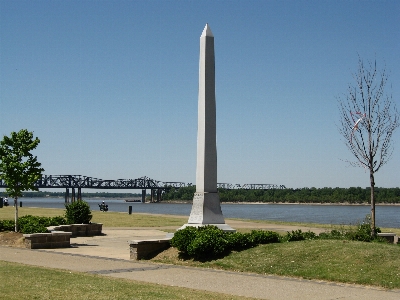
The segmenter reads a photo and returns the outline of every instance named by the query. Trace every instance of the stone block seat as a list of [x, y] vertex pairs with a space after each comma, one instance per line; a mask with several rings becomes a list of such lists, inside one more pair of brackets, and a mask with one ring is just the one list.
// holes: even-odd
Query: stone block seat
[[72, 224], [66, 225], [52, 226], [47, 228], [50, 232], [53, 231], [61, 231], [70, 232], [72, 233], [72, 237], [85, 236], [93, 236], [102, 235], [102, 223], [91, 223], [89, 224]]
[[166, 238], [162, 239], [158, 239], [140, 240], [134, 240], [129, 242], [130, 246], [130, 259], [135, 260], [146, 259], [156, 255], [161, 252], [169, 248], [170, 244], [171, 238]]
[[102, 234], [102, 223], [93, 223], [89, 224], [76, 224], [53, 226], [47, 227], [48, 233], [42, 233], [24, 234], [24, 243], [26, 248], [35, 249], [63, 248], [70, 248], [70, 237], [87, 236], [94, 236]]
[[396, 234], [394, 233], [377, 233], [378, 236], [385, 239], [390, 243], [397, 244], [398, 242], [398, 238]]
[[24, 243], [26, 248], [35, 249], [40, 249], [61, 248], [70, 248], [70, 239], [73, 233], [69, 232], [59, 231], [54, 231], [49, 233], [43, 233], [23, 234], [24, 238]]

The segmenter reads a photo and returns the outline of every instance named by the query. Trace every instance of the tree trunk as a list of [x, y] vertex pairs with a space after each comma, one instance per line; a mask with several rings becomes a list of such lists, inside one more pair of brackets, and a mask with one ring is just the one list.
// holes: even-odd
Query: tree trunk
[[371, 194], [370, 196], [371, 200], [371, 236], [374, 237], [375, 237], [376, 234], [375, 229], [375, 207], [374, 188], [375, 184], [374, 179], [374, 173], [371, 169], [370, 171], [370, 176]]
[[15, 232], [18, 232], [18, 197], [15, 197], [14, 199], [15, 215]]

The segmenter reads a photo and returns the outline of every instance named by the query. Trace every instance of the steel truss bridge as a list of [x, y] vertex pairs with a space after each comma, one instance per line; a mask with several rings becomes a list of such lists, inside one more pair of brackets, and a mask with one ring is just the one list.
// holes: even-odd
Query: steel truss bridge
[[[163, 182], [152, 179], [145, 176], [137, 179], [128, 179], [106, 180], [80, 175], [42, 175], [40, 179], [35, 182], [34, 186], [39, 189], [50, 188], [66, 188], [65, 196], [66, 202], [69, 202], [69, 189], [72, 189], [71, 201], [75, 201], [75, 189], [79, 190], [78, 191], [77, 199], [81, 199], [81, 188], [98, 189], [142, 189], [142, 202], [144, 202], [147, 188], [151, 190], [151, 201], [155, 201], [155, 195], [157, 198], [156, 202], [161, 201], [162, 193], [172, 188], [179, 188], [192, 186], [192, 183], [176, 182]], [[267, 184], [243, 184], [217, 183], [217, 187], [221, 189], [253, 189], [251, 190], [285, 189], [285, 185]], [[7, 187], [4, 180], [0, 179], [0, 188], [4, 188]]]

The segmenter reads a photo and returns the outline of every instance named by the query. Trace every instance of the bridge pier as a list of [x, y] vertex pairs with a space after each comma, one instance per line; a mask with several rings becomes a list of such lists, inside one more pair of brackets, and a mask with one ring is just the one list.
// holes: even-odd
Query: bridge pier
[[157, 202], [160, 202], [161, 200], [162, 191], [163, 190], [159, 189], [157, 191]]
[[155, 195], [156, 190], [155, 189], [151, 189], [151, 201], [152, 203], [156, 201], [154, 201]]
[[69, 188], [66, 188], [65, 195], [65, 204], [68, 204], [69, 202]]
[[159, 202], [161, 201], [162, 189], [158, 188], [159, 189], [151, 189], [151, 201], [152, 203]]
[[75, 188], [72, 188], [71, 203], [75, 202]]
[[82, 200], [81, 189], [81, 187], [78, 187], [78, 193], [77, 200], [80, 201]]
[[142, 203], [145, 203], [146, 191], [146, 189], [142, 189]]

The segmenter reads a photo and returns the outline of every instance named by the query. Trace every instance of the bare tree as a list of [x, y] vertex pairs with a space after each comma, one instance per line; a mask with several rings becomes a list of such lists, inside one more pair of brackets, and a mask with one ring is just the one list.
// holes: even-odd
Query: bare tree
[[393, 147], [391, 139], [393, 133], [399, 125], [399, 114], [395, 106], [392, 95], [388, 95], [385, 91], [388, 79], [388, 76], [385, 68], [380, 71], [377, 70], [376, 60], [365, 65], [361, 58], [359, 58], [357, 73], [353, 74], [356, 83], [353, 85], [349, 84], [346, 94], [338, 98], [341, 121], [339, 131], [343, 137], [346, 145], [355, 158], [355, 161], [347, 161], [352, 166], [361, 166], [369, 173], [371, 192], [370, 198], [371, 208], [371, 235], [375, 236], [375, 203], [374, 190], [375, 184], [374, 175], [381, 167], [389, 161], [393, 152]]

